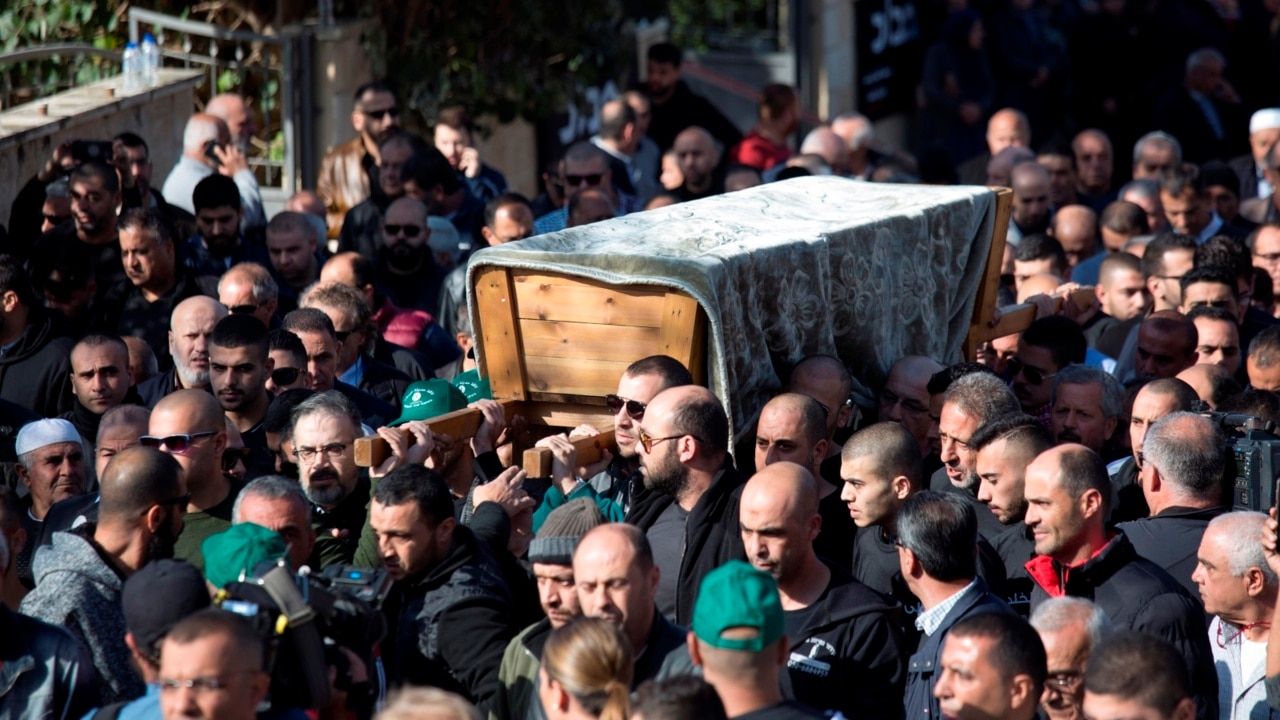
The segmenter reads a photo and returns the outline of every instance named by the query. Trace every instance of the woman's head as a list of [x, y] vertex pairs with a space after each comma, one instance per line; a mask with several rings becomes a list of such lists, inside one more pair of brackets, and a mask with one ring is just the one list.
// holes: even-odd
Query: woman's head
[[629, 696], [633, 670], [633, 651], [627, 638], [616, 625], [598, 618], [581, 618], [552, 632], [544, 648], [539, 691], [543, 705], [551, 717], [564, 716], [575, 703], [582, 713], [605, 720], [626, 720], [629, 716]]

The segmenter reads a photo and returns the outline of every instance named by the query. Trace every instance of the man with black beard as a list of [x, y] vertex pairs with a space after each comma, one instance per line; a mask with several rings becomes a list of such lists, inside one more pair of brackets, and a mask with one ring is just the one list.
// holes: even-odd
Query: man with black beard
[[388, 205], [382, 227], [382, 244], [377, 259], [375, 281], [378, 286], [394, 304], [402, 308], [412, 308], [435, 314], [444, 273], [432, 257], [428, 244], [431, 232], [428, 226], [428, 209], [423, 203], [411, 198], [401, 198]]
[[196, 184], [192, 195], [197, 233], [186, 240], [183, 263], [196, 275], [220, 276], [233, 266], [242, 262], [253, 262], [269, 267], [269, 259], [261, 228], [252, 228], [248, 233], [242, 232], [243, 207], [240, 193], [233, 179], [214, 173]]
[[728, 420], [719, 399], [706, 388], [690, 385], [666, 389], [650, 400], [638, 431], [640, 465], [644, 473], [644, 491], [634, 496], [626, 520], [645, 532], [652, 546], [654, 561], [660, 570], [655, 600], [659, 610], [672, 621], [687, 627], [692, 619], [694, 598], [705, 574], [727, 561], [744, 557], [738, 517], [738, 498], [735, 491], [743, 482], [728, 453]]
[[152, 448], [136, 447], [119, 452], [104, 470], [97, 524], [87, 523], [67, 532], [56, 533], [51, 546], [42, 550], [36, 565], [36, 588], [24, 598], [20, 612], [68, 630], [88, 648], [103, 680], [101, 702], [107, 704], [141, 696], [146, 689], [131, 665], [129, 649], [124, 641], [126, 626], [121, 601], [124, 580], [151, 561], [171, 557], [183, 523], [188, 497], [184, 476], [178, 463], [171, 457]]
[[249, 456], [245, 466], [249, 479], [274, 472], [274, 460], [268, 447], [263, 422], [272, 399], [264, 384], [275, 366], [269, 355], [269, 334], [267, 328], [253, 316], [240, 314], [223, 318], [215, 327], [209, 343], [211, 389], [229, 420], [237, 429]]
[[341, 393], [333, 390], [309, 396], [293, 410], [290, 437], [298, 464], [299, 482], [313, 508], [313, 525], [316, 530], [316, 545], [308, 565], [318, 571], [332, 564], [352, 563], [365, 521], [370, 492], [369, 479], [362, 477], [354, 457], [354, 440], [362, 436], [361, 417], [357, 407]]

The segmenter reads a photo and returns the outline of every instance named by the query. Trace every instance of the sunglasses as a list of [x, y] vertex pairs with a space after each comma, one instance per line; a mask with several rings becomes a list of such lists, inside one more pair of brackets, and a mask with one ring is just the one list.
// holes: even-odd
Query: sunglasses
[[409, 238], [413, 238], [418, 236], [423, 229], [421, 227], [413, 225], [406, 225], [387, 224], [383, 227], [388, 236], [402, 235]]
[[177, 434], [161, 437], [145, 435], [139, 438], [140, 444], [145, 447], [156, 449], [166, 447], [171, 453], [183, 454], [189, 451], [195, 441], [201, 438], [215, 435], [217, 431], [206, 431], [192, 434]]
[[296, 368], [291, 368], [284, 367], [274, 369], [270, 375], [272, 382], [278, 387], [282, 387], [291, 385], [298, 380], [301, 370]]
[[255, 313], [259, 306], [246, 304], [244, 305], [236, 305], [229, 308], [229, 312], [232, 314], [245, 315], [251, 315]]
[[592, 186], [599, 185], [603, 178], [602, 172], [582, 175], [565, 175], [564, 180], [567, 186], [572, 187], [581, 186], [584, 182]]
[[697, 436], [688, 433], [665, 437], [655, 438], [642, 429], [638, 433], [639, 439], [641, 444], [644, 448], [646, 454], [652, 453], [652, 447], [663, 442], [673, 439], [677, 439], [685, 437], [690, 437], [700, 443], [706, 444], [706, 442]]
[[234, 471], [238, 462], [243, 462], [247, 469], [252, 452], [250, 448], [225, 448], [221, 460], [222, 469], [225, 474]]
[[1011, 377], [1016, 377], [1020, 372], [1030, 385], [1039, 385], [1046, 380], [1053, 377], [1058, 373], [1047, 373], [1037, 368], [1027, 365], [1015, 358], [1010, 358], [1006, 365]]
[[389, 118], [399, 117], [401, 110], [397, 107], [380, 110], [362, 110], [363, 114], [370, 118], [382, 120]]
[[161, 506], [185, 506], [189, 504], [191, 497], [190, 492], [182, 495], [157, 502], [156, 505]]
[[647, 408], [647, 404], [634, 400], [626, 399], [614, 394], [607, 394], [605, 397], [606, 404], [611, 414], [616, 415], [625, 407], [628, 415], [635, 421], [641, 421]]

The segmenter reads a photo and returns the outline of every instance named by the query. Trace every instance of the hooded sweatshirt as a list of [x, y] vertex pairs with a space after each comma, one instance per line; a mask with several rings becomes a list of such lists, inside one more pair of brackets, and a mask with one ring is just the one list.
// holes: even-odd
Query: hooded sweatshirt
[[34, 566], [36, 588], [23, 599], [20, 612], [67, 630], [86, 646], [103, 682], [101, 702], [107, 704], [141, 697], [145, 690], [144, 683], [133, 669], [130, 652], [125, 642], [126, 627], [121, 598], [124, 576], [107, 561], [104, 551], [92, 540], [95, 524], [85, 524], [72, 531], [55, 533], [51, 546], [42, 549], [35, 557]]
[[59, 336], [50, 317], [42, 309], [34, 308], [30, 312], [27, 326], [12, 346], [0, 349], [0, 397], [29, 409], [47, 418], [56, 417], [71, 410], [74, 400], [71, 388], [69, 356], [74, 343], [70, 338]]

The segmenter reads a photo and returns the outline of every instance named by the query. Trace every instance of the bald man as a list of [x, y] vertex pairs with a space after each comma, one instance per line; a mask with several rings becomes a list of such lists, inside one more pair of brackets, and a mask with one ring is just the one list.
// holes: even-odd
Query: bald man
[[1198, 333], [1193, 320], [1175, 311], [1160, 311], [1148, 316], [1139, 327], [1137, 347], [1135, 358], [1135, 372], [1138, 377], [1170, 378], [1198, 362]]
[[961, 184], [986, 185], [988, 160], [1006, 148], [1013, 147], [1027, 148], [1030, 144], [1030, 127], [1025, 114], [1015, 109], [1007, 108], [995, 112], [988, 121], [986, 137], [988, 152], [962, 163], [958, 168]]
[[829, 127], [824, 126], [816, 128], [807, 134], [800, 147], [800, 155], [815, 155], [820, 156], [835, 175], [844, 175], [847, 171], [847, 164], [848, 148], [843, 139]]
[[680, 132], [676, 137], [672, 148], [684, 178], [683, 184], [672, 192], [683, 201], [697, 199], [723, 193], [723, 178], [718, 174], [722, 150], [720, 146], [708, 131], [700, 127], [692, 126]]
[[728, 560], [743, 557], [738, 525], [738, 503], [733, 491], [743, 482], [728, 453], [728, 419], [718, 398], [704, 387], [690, 385], [670, 388], [655, 394], [637, 425], [639, 460], [646, 492], [634, 498], [625, 520], [644, 531], [652, 545], [654, 560], [665, 578], [659, 582], [656, 601], [663, 614], [686, 628], [692, 619], [694, 597], [704, 575]]
[[1242, 388], [1231, 372], [1218, 365], [1201, 363], [1186, 369], [1179, 373], [1175, 378], [1188, 384], [1195, 392], [1198, 398], [1212, 410], [1216, 410], [1219, 405], [1228, 398], [1240, 392]]
[[168, 336], [169, 353], [174, 366], [172, 370], [160, 374], [137, 386], [137, 392], [147, 407], [154, 408], [160, 399], [177, 390], [185, 388], [209, 390], [209, 366], [208, 343], [215, 325], [228, 314], [228, 309], [216, 300], [201, 295], [183, 300], [173, 309]]
[[837, 709], [848, 717], [895, 717], [900, 711], [900, 699], [905, 679], [905, 647], [893, 600], [876, 592], [854, 579], [844, 567], [822, 561], [814, 551], [813, 542], [821, 530], [822, 518], [818, 514], [817, 484], [809, 469], [790, 462], [779, 462], [762, 469], [743, 487], [740, 509], [741, 536], [749, 562], [757, 569], [770, 574], [777, 580], [791, 652], [781, 681], [784, 697], [812, 707]]
[[233, 266], [224, 273], [219, 280], [217, 288], [219, 301], [231, 312], [238, 314], [249, 314], [256, 318], [267, 328], [271, 328], [275, 322], [275, 315], [278, 305], [278, 286], [268, 270], [260, 264], [252, 262], [244, 262]]
[[568, 205], [568, 216], [567, 227], [571, 228], [613, 218], [617, 216], [613, 200], [608, 192], [596, 188], [584, 188], [571, 196]]
[[148, 435], [141, 437], [142, 444], [172, 455], [183, 469], [190, 497], [186, 505], [187, 514], [184, 527], [174, 551], [174, 558], [190, 561], [203, 571], [204, 561], [201, 550], [203, 539], [230, 528], [234, 502], [240, 486], [222, 472], [222, 456], [228, 442], [224, 413], [218, 401], [208, 392], [193, 390], [179, 390], [160, 401], [153, 410], [148, 423]]
[[[1098, 235], [1097, 214], [1091, 209], [1083, 205], [1068, 205], [1058, 209], [1054, 215], [1051, 227], [1051, 233], [1063, 247], [1069, 267], [1076, 268], [1084, 261], [1094, 257], [1098, 250]], [[1072, 280], [1082, 284], [1095, 284], [1096, 278], [1091, 279], [1086, 276], [1077, 277], [1073, 271]]]
[[416, 309], [431, 313], [436, 311], [441, 286], [446, 272], [434, 262], [428, 243], [431, 233], [428, 223], [427, 206], [418, 200], [408, 197], [402, 197], [392, 202], [385, 211], [376, 257], [372, 258], [375, 265], [375, 282], [397, 306]]
[[253, 114], [242, 96], [232, 93], [224, 93], [212, 97], [206, 106], [206, 112], [223, 120], [227, 127], [232, 142], [244, 152], [249, 152], [249, 144], [257, 128]]
[[[853, 380], [848, 370], [839, 359], [826, 355], [813, 355], [803, 359], [793, 368], [787, 387], [788, 392], [799, 393], [813, 398], [821, 404], [826, 412], [827, 442], [826, 460], [839, 456], [840, 445], [835, 442], [836, 431], [849, 426], [854, 411], [852, 398]], [[828, 478], [838, 477], [838, 460], [835, 468], [822, 468], [821, 475]]]
[[[933, 359], [921, 356], [907, 356], [898, 360], [891, 368], [880, 396], [879, 409], [879, 420], [897, 422], [909, 431], [919, 444], [921, 456], [926, 458], [926, 464], [938, 465], [936, 457], [940, 450], [938, 439], [930, 436], [930, 427], [928, 382], [931, 376], [945, 368]], [[925, 474], [932, 473], [930, 468]]]
[[1010, 224], [1010, 235], [1015, 225], [1020, 238], [1033, 234], [1046, 232], [1049, 227], [1051, 212], [1049, 200], [1049, 174], [1042, 166], [1033, 162], [1026, 162], [1015, 165], [1010, 172], [1010, 180], [1014, 195]]
[[1048, 295], [1056, 291], [1063, 282], [1062, 277], [1049, 273], [1039, 273], [1028, 277], [1017, 286], [1016, 301], [1023, 304], [1029, 298], [1035, 295]]
[[1100, 205], [1105, 205], [1109, 198], [1114, 198], [1111, 188], [1114, 166], [1114, 155], [1112, 143], [1106, 134], [1097, 129], [1086, 129], [1077, 134], [1072, 142], [1077, 174], [1077, 192], [1081, 199], [1095, 208]]
[[1035, 159], [1034, 153], [1024, 147], [1006, 147], [991, 157], [986, 166], [985, 184], [992, 186], [1008, 187], [1012, 185], [1011, 176], [1012, 168], [1019, 164], [1034, 163]]
[[814, 542], [814, 550], [825, 559], [836, 562], [847, 569], [856, 528], [838, 491], [842, 484], [838, 472], [833, 479], [823, 477], [820, 472], [827, 449], [825, 411], [815, 399], [798, 393], [785, 393], [772, 398], [761, 411], [756, 430], [755, 453], [755, 466], [758, 470], [778, 462], [790, 462], [800, 465], [813, 473], [819, 502], [818, 509], [823, 527]]

